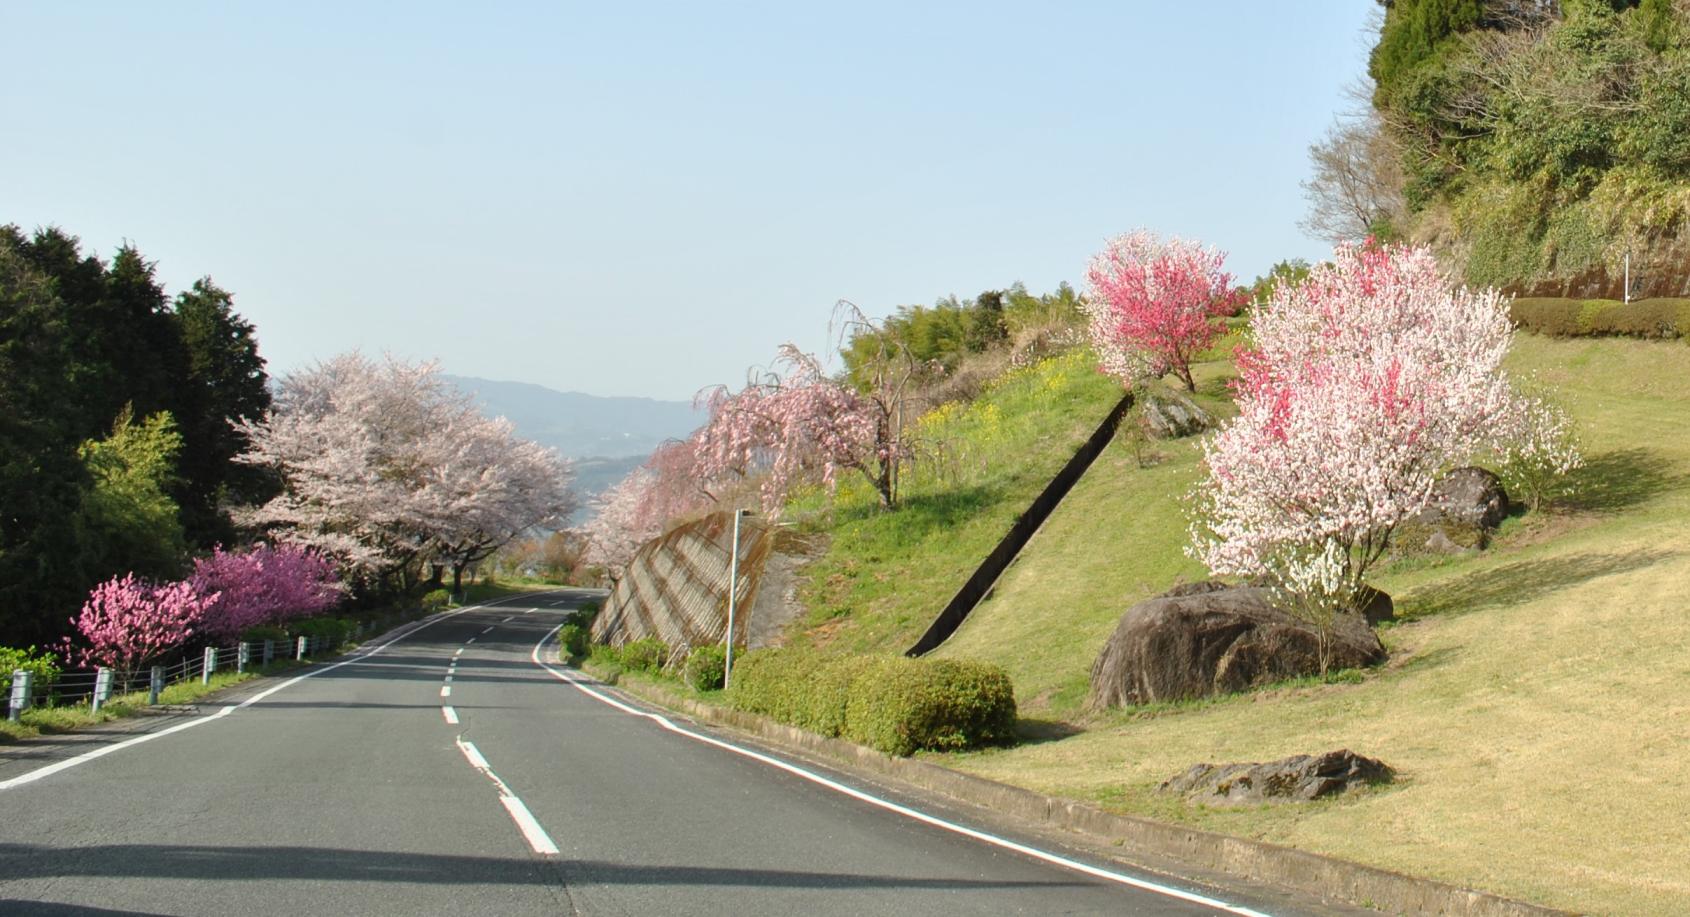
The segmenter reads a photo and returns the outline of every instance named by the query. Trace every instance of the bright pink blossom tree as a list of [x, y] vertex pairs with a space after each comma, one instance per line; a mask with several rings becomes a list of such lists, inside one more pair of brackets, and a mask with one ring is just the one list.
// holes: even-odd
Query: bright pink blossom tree
[[232, 639], [251, 627], [280, 624], [291, 619], [320, 613], [335, 607], [343, 593], [332, 561], [319, 552], [296, 545], [257, 545], [240, 554], [216, 548], [211, 556], [198, 559], [190, 582], [198, 594], [206, 598], [201, 632], [216, 639]]
[[1110, 239], [1104, 250], [1092, 258], [1087, 274], [1089, 288], [1085, 308], [1090, 320], [1089, 331], [1102, 369], [1129, 385], [1142, 377], [1159, 377], [1171, 371], [1190, 389], [1195, 389], [1190, 366], [1194, 356], [1211, 345], [1223, 326], [1219, 318], [1234, 311], [1237, 294], [1232, 289], [1232, 276], [1222, 269], [1226, 254], [1177, 237], [1166, 239], [1143, 229]]
[[1362, 578], [1387, 549], [1394, 529], [1426, 507], [1437, 475], [1520, 429], [1523, 405], [1502, 366], [1513, 336], [1503, 299], [1494, 291], [1454, 290], [1427, 250], [1414, 248], [1345, 246], [1298, 287], [1282, 287], [1252, 318], [1253, 347], [1239, 355], [1238, 416], [1202, 445], [1208, 475], [1195, 492], [1194, 554], [1215, 573], [1264, 578], [1316, 621], [1357, 610], [1368, 594]]
[[209, 602], [217, 601], [217, 594], [203, 595], [188, 581], [160, 585], [137, 579], [131, 574], [101, 584], [92, 591], [79, 616], [69, 621], [89, 644], [78, 648], [67, 638], [64, 649], [65, 657], [75, 664], [108, 666], [127, 674], [164, 653], [183, 644], [198, 628]]

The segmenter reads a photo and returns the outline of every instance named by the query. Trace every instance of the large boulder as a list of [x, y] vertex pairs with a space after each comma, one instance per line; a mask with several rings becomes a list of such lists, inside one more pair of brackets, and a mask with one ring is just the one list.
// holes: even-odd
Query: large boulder
[[[1088, 708], [1093, 709], [1196, 698], [1240, 691], [1286, 679], [1320, 673], [1319, 635], [1316, 629], [1276, 608], [1267, 589], [1206, 582], [1182, 586], [1129, 608], [1092, 666]], [[1343, 615], [1334, 623], [1330, 649], [1330, 667], [1338, 670], [1382, 663], [1387, 651], [1361, 616]]]
[[1393, 770], [1381, 761], [1345, 750], [1339, 750], [1316, 755], [1298, 755], [1266, 763], [1198, 764], [1161, 784], [1160, 791], [1185, 796], [1197, 802], [1247, 803], [1280, 800], [1310, 800], [1344, 792], [1356, 786], [1390, 781], [1394, 775]]
[[1214, 424], [1214, 417], [1187, 395], [1160, 383], [1151, 382], [1140, 385], [1135, 393], [1140, 422], [1146, 434], [1155, 439], [1173, 439], [1194, 435], [1210, 429]]
[[1397, 530], [1395, 541], [1404, 553], [1454, 553], [1485, 548], [1490, 536], [1508, 514], [1510, 507], [1509, 499], [1499, 476], [1485, 469], [1476, 467], [1462, 467], [1449, 472], [1436, 482], [1427, 507]]

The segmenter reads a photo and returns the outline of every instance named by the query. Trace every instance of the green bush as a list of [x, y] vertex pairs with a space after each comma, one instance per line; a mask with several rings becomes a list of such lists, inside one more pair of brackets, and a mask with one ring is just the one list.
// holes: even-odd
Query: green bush
[[421, 606], [424, 613], [432, 614], [448, 607], [451, 601], [450, 593], [444, 589], [436, 589], [425, 594], [421, 600]]
[[645, 638], [624, 644], [618, 651], [618, 661], [623, 669], [637, 672], [660, 673], [668, 654], [667, 648], [663, 642], [656, 638]]
[[261, 625], [248, 628], [239, 635], [239, 642], [253, 643], [262, 642], [267, 640], [278, 641], [284, 641], [288, 639], [288, 635], [285, 630], [280, 627], [272, 625]]
[[339, 646], [349, 639], [354, 626], [352, 621], [324, 616], [300, 619], [290, 623], [290, 629], [293, 636], [327, 640], [330, 646]]
[[558, 631], [558, 639], [565, 652], [571, 657], [577, 658], [586, 655], [590, 640], [590, 634], [578, 624], [564, 624]]
[[1011, 681], [999, 667], [976, 662], [863, 656], [823, 657], [804, 650], [758, 650], [735, 665], [726, 699], [732, 706], [825, 735], [838, 736], [899, 756], [923, 749], [952, 750], [1011, 741], [1014, 735], [1015, 705]]
[[726, 650], [722, 644], [709, 644], [693, 649], [687, 656], [682, 671], [682, 680], [695, 690], [701, 692], [717, 690], [723, 688], [726, 659]]
[[1579, 300], [1559, 298], [1519, 298], [1510, 305], [1510, 318], [1522, 329], [1554, 337], [1593, 336], [1623, 336], [1649, 338], [1675, 338], [1690, 335], [1690, 299], [1662, 298], [1639, 300], [1628, 303], [1612, 300]]
[[14, 673], [17, 669], [32, 673], [35, 690], [44, 690], [54, 682], [60, 673], [57, 658], [49, 651], [38, 651], [35, 647], [17, 648], [0, 646], [0, 705], [9, 699]]
[[997, 666], [973, 661], [908, 659], [893, 657], [853, 681], [846, 716], [844, 736], [893, 755], [908, 755], [919, 749], [955, 750], [1013, 741], [1016, 716], [1013, 688], [1007, 674]]

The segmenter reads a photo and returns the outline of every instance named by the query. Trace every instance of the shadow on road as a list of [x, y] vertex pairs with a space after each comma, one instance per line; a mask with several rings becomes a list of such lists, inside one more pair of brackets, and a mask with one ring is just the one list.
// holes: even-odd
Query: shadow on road
[[[301, 847], [241, 847], [118, 845], [70, 847], [24, 844], [0, 844], [0, 882], [42, 878], [121, 877], [240, 880], [273, 879], [440, 884], [497, 884], [522, 885], [555, 883], [557, 875], [534, 859], [387, 852]], [[633, 865], [591, 860], [551, 860], [567, 883], [638, 886], [767, 887], [834, 889], [902, 888], [946, 890], [1077, 887], [1093, 884], [1085, 881], [1008, 881], [955, 878], [932, 878], [747, 868]]]

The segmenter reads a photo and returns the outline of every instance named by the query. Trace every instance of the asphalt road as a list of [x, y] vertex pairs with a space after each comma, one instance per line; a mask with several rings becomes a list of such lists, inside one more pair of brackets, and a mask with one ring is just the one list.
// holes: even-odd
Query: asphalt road
[[[752, 755], [765, 753], [730, 735], [659, 720], [612, 690], [573, 683], [535, 650], [584, 593], [554, 593], [513, 599], [436, 620], [407, 637], [286, 685], [267, 678], [198, 713], [142, 720], [66, 742], [0, 746], [0, 914], [745, 914], [1141, 914], [1294, 913], [1279, 896], [1182, 884], [1017, 837], [1008, 838], [1077, 862], [1078, 870], [888, 809], [899, 804], [1003, 838], [1003, 830], [941, 805], [805, 763], [786, 770]], [[1232, 912], [1181, 894], [1233, 904]]]

